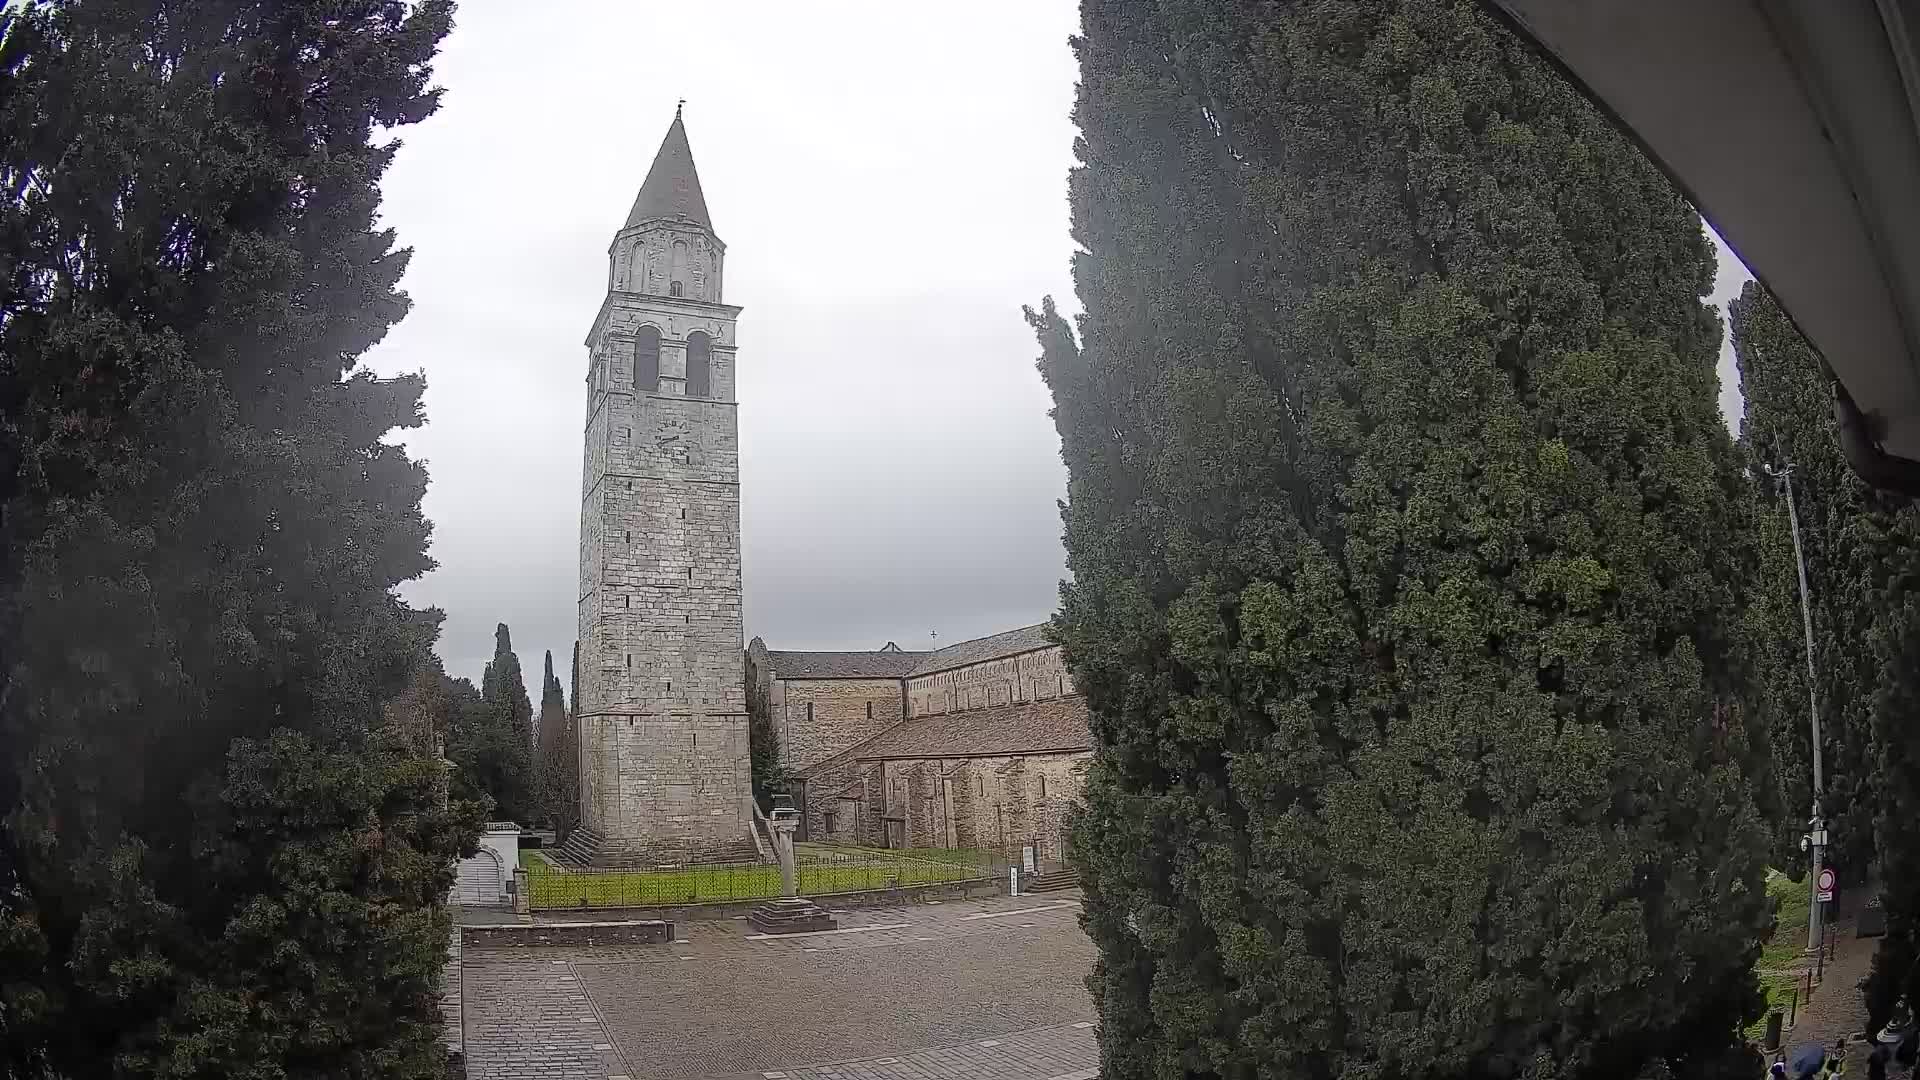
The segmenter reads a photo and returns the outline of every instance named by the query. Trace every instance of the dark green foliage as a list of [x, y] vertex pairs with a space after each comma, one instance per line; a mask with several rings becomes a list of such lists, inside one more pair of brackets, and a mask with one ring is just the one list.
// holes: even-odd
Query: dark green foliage
[[577, 742], [560, 683], [553, 671], [553, 660], [550, 651], [545, 654], [542, 701], [537, 727], [534, 766], [534, 785], [539, 821], [564, 835], [576, 824], [579, 814]]
[[450, 787], [454, 798], [485, 802], [493, 820], [524, 821], [531, 793], [531, 753], [517, 740], [505, 711], [486, 699], [469, 679], [446, 677], [444, 690], [447, 699], [446, 758], [455, 765]]
[[0, 1073], [11, 1075], [218, 1077], [437, 1076], [443, 1059], [431, 987], [445, 956], [449, 860], [472, 839], [472, 809], [443, 804], [437, 763], [383, 721], [383, 708], [429, 653], [432, 627], [397, 601], [393, 588], [427, 569], [423, 468], [385, 435], [420, 423], [421, 378], [378, 379], [354, 365], [407, 309], [397, 285], [407, 258], [375, 224], [379, 180], [397, 145], [386, 133], [434, 111], [427, 66], [452, 17], [450, 3], [72, 0], [8, 5], [0, 24], [0, 468], [5, 560], [0, 567], [0, 815]]
[[[1920, 939], [1920, 721], [1920, 553], [1920, 514], [1909, 500], [1873, 491], [1858, 480], [1839, 449], [1832, 413], [1832, 383], [1817, 355], [1761, 286], [1750, 282], [1729, 312], [1746, 407], [1741, 436], [1755, 470], [1791, 463], [1809, 587], [1826, 787], [1821, 810], [1830, 822], [1830, 859], [1845, 876], [1859, 882], [1878, 857], [1891, 931], [1881, 944], [1869, 1005], [1877, 1012], [1890, 1007]], [[1810, 809], [1811, 764], [1803, 630], [1787, 509], [1776, 482], [1758, 486], [1764, 507], [1760, 533], [1768, 558], [1754, 607], [1763, 621], [1768, 657], [1764, 690], [1788, 807], [1779, 842], [1781, 864], [1803, 874], [1807, 864], [1797, 845]]]
[[754, 662], [755, 650], [763, 647], [757, 637], [747, 653], [745, 688], [749, 725], [749, 748], [750, 784], [754, 799], [764, 812], [771, 812], [771, 795], [787, 792], [793, 782], [780, 762], [780, 751], [778, 735], [772, 719], [770, 697], [770, 677]]
[[[1755, 473], [1791, 462], [1809, 584], [1826, 790], [1822, 811], [1832, 821], [1833, 862], [1857, 876], [1873, 858], [1873, 712], [1885, 659], [1883, 638], [1903, 636], [1905, 627], [1888, 605], [1894, 577], [1920, 568], [1914, 541], [1920, 538], [1920, 519], [1905, 500], [1873, 492], [1857, 479], [1838, 447], [1830, 384], [1815, 353], [1759, 285], [1750, 282], [1729, 310], [1746, 406], [1741, 435]], [[1776, 750], [1790, 812], [1782, 838], [1782, 865], [1799, 865], [1798, 844], [1811, 804], [1811, 770], [1804, 634], [1786, 503], [1776, 483], [1769, 480], [1757, 486], [1764, 505], [1761, 534], [1768, 556], [1759, 603], [1766, 609], [1766, 695], [1769, 709], [1775, 711]]]
[[518, 657], [512, 650], [509, 627], [503, 623], [496, 626], [496, 653], [484, 670], [478, 709], [470, 697], [471, 683], [455, 680], [463, 689], [456, 691], [462, 704], [454, 734], [449, 741], [449, 755], [461, 768], [461, 774], [494, 799], [496, 819], [526, 822], [539, 816], [533, 765], [532, 706], [524, 686]]
[[496, 626], [496, 653], [483, 672], [482, 693], [484, 698], [502, 711], [513, 735], [521, 742], [531, 748], [533, 709], [524, 682], [519, 661], [512, 648], [508, 624], [501, 623]]
[[1091, 708], [1098, 749], [1073, 841], [1097, 963], [1103, 1077], [1594, 1077], [1743, 1075], [1753, 1061], [1732, 1047], [1760, 1001], [1749, 970], [1768, 917], [1763, 889], [1767, 733], [1736, 706], [1749, 692], [1741, 608], [1750, 493], [1716, 406], [1717, 319], [1702, 304], [1714, 262], [1696, 215], [1606, 122], [1470, 2], [1085, 0], [1072, 198], [1082, 346], [1051, 307], [1033, 315], [1071, 479], [1064, 525], [1072, 575], [1055, 628]]

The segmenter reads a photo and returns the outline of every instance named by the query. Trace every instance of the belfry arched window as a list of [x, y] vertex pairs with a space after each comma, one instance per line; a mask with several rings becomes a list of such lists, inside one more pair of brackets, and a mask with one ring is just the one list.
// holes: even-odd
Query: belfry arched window
[[659, 383], [660, 333], [658, 329], [650, 325], [640, 327], [635, 340], [634, 371], [635, 387], [642, 392], [657, 392]]

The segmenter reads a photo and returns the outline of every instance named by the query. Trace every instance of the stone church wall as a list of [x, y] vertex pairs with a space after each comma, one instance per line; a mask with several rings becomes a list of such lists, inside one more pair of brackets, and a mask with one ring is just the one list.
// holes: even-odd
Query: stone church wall
[[790, 770], [801, 771], [852, 747], [905, 719], [899, 680], [894, 678], [868, 679], [773, 679], [770, 694], [771, 717], [779, 740], [782, 764]]
[[919, 716], [1059, 697], [1074, 690], [1065, 670], [1060, 646], [1049, 647], [910, 678], [905, 683], [910, 716]]
[[990, 851], [1010, 861], [1019, 859], [1023, 846], [1034, 844], [1039, 861], [1056, 866], [1063, 860], [1067, 809], [1081, 798], [1090, 754], [1084, 752], [953, 759], [902, 759], [873, 763], [863, 771], [849, 770], [866, 781], [855, 789], [856, 798], [835, 800], [833, 832], [827, 832], [824, 804], [816, 828], [842, 843], [857, 833], [865, 833], [865, 842], [894, 847], [957, 848]]

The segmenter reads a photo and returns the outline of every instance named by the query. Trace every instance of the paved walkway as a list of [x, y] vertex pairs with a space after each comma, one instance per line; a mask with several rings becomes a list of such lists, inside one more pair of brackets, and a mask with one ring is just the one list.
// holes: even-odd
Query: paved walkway
[[451, 1053], [464, 1053], [464, 1025], [462, 995], [462, 941], [460, 927], [457, 920], [451, 929], [447, 964], [443, 967], [441, 989], [441, 1008], [443, 1016], [443, 1041]]
[[1085, 979], [1094, 951], [1078, 927], [1076, 895], [1049, 894], [841, 913], [838, 931], [773, 937], [755, 933], [744, 920], [688, 924], [672, 945], [466, 949], [461, 974], [467, 1068], [470, 1080], [689, 1080], [702, 1077], [813, 1080], [926, 1080], [975, 1076], [995, 1080], [1087, 1080], [1098, 1062]]
[[900, 1055], [789, 1069], [734, 1074], [723, 1080], [976, 1080], [1095, 1080], [1098, 1070], [1087, 1063], [1098, 1058], [1091, 1021], [1034, 1029], [942, 1048], [922, 1050]]
[[478, 972], [468, 970], [463, 1004], [467, 1075], [470, 1080], [598, 1080], [626, 1071], [608, 1036], [602, 1018], [569, 963], [524, 955], [521, 963], [487, 965]]
[[[1816, 986], [1810, 999], [1800, 1005], [1793, 1028], [1786, 1032], [1782, 1043], [1789, 1048], [1813, 1041], [1830, 1047], [1839, 1039], [1849, 1039], [1845, 1075], [1863, 1080], [1873, 1044], [1865, 1038], [1853, 1042], [1855, 1036], [1865, 1035], [1866, 1011], [1860, 985], [1868, 974], [1881, 939], [1856, 937], [1857, 909], [1845, 907], [1831, 929], [1833, 955], [1824, 965], [1822, 979]], [[1904, 1065], [1889, 1068], [1889, 1080], [1905, 1080], [1913, 1074]]]

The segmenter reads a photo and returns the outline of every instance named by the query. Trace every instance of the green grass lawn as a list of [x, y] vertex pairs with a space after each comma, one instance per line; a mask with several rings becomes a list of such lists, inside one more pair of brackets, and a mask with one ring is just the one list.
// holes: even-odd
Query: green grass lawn
[[[782, 884], [777, 866], [746, 864], [649, 871], [569, 871], [554, 869], [534, 851], [521, 851], [519, 860], [528, 873], [529, 902], [534, 909], [642, 907], [779, 897]], [[973, 862], [927, 857], [936, 853], [831, 849], [805, 845], [800, 853], [799, 890], [802, 895], [816, 896], [889, 887], [960, 881], [983, 877], [987, 871]]]
[[1787, 1011], [1800, 984], [1799, 970], [1804, 960], [1811, 902], [1808, 881], [1796, 883], [1775, 871], [1770, 871], [1766, 885], [1768, 895], [1777, 902], [1777, 923], [1756, 964], [1761, 988], [1767, 1000], [1767, 1007], [1758, 1021], [1747, 1029], [1748, 1036], [1759, 1040], [1764, 1035], [1766, 1014], [1776, 1010]]

